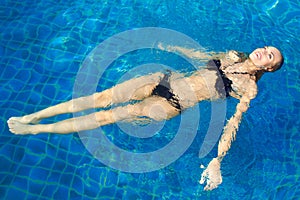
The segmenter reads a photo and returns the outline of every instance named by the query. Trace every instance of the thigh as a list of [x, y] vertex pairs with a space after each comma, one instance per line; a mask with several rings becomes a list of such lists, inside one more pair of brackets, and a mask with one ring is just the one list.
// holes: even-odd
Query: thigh
[[140, 111], [139, 115], [141, 116], [145, 116], [158, 121], [169, 119], [179, 114], [180, 112], [178, 109], [173, 106], [172, 105], [168, 100], [162, 97], [156, 96], [152, 96], [150, 97], [145, 99], [140, 103], [135, 106], [135, 109]]
[[153, 90], [160, 81], [164, 74], [160, 73], [154, 73], [156, 74], [152, 74], [132, 79], [119, 84], [112, 88], [112, 97], [113, 103], [118, 103], [131, 100], [141, 100], [145, 98], [150, 96]]
[[134, 104], [130, 104], [126, 106], [121, 106], [114, 108], [110, 110], [102, 111], [96, 113], [96, 120], [102, 125], [109, 123], [114, 123], [120, 121], [133, 121], [141, 117], [147, 117], [157, 121], [159, 121], [171, 118], [181, 113], [174, 107], [164, 98], [156, 96], [146, 98], [141, 102]]
[[152, 74], [136, 78], [131, 79], [119, 84], [118, 84], [111, 88], [103, 91], [101, 92], [95, 93], [95, 102], [96, 106], [94, 107], [105, 107], [112, 104], [122, 103], [127, 102], [131, 100], [141, 100], [151, 95], [153, 90], [159, 83], [164, 74], [161, 73], [154, 73], [156, 74]]

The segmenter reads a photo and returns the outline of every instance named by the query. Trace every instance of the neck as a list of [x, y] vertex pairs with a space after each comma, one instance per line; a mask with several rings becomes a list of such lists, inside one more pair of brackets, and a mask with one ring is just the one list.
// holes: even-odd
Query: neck
[[247, 70], [249, 74], [256, 74], [258, 71], [258, 67], [252, 62], [250, 58], [249, 57], [246, 61], [245, 59], [244, 65]]
[[250, 75], [250, 78], [256, 81], [263, 75], [264, 71], [260, 70], [258, 70], [258, 67], [254, 65], [254, 64], [250, 59], [246, 59], [244, 62], [236, 63], [232, 65], [227, 66], [223, 66], [223, 69], [222, 69], [225, 73], [234, 74], [245, 74]]
[[252, 60], [248, 58], [245, 62], [249, 69], [249, 74], [251, 74], [255, 75], [255, 80], [256, 82], [261, 78], [265, 71], [260, 69], [258, 69], [258, 67], [251, 61]]

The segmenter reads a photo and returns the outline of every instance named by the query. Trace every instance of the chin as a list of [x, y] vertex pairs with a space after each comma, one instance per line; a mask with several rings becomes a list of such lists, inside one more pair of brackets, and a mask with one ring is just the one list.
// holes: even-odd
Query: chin
[[249, 55], [249, 59], [253, 62], [257, 61], [256, 60], [255, 55], [256, 54], [252, 53]]

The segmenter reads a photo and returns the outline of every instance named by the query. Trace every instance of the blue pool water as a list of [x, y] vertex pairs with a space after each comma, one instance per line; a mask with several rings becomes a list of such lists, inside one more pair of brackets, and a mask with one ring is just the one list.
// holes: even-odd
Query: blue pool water
[[[300, 149], [299, 123], [300, 103], [299, 67], [300, 2], [284, 0], [221, 0], [217, 1], [191, 0], [182, 1], [158, 0], [102, 0], [98, 1], [84, 0], [72, 1], [68, 0], [60, 1], [49, 0], [37, 1], [4, 0], [0, 5], [0, 62], [1, 66], [0, 79], [1, 138], [0, 143], [0, 199], [129, 199], [289, 199], [300, 199]], [[206, 165], [216, 154], [216, 147], [204, 158], [198, 158], [199, 148], [202, 143], [210, 116], [207, 102], [200, 104], [201, 118], [196, 138], [186, 152], [177, 160], [165, 168], [150, 173], [127, 173], [113, 169], [103, 164], [91, 155], [82, 143], [77, 133], [66, 135], [49, 134], [18, 136], [9, 133], [6, 121], [9, 117], [28, 114], [72, 98], [73, 87], [77, 72], [88, 53], [100, 43], [115, 34], [128, 30], [143, 27], [161, 27], [171, 29], [185, 34], [197, 41], [205, 48], [215, 51], [224, 51], [232, 49], [248, 52], [257, 47], [268, 45], [276, 46], [283, 52], [285, 59], [284, 67], [276, 73], [265, 75], [259, 83], [259, 94], [251, 103], [251, 109], [245, 114], [235, 142], [222, 164], [223, 182], [216, 190], [206, 193], [198, 182], [201, 172], [200, 164]], [[151, 141], [138, 141], [133, 137], [122, 135], [117, 125], [103, 127], [104, 131], [118, 146], [133, 150], [152, 150], [168, 143], [176, 130], [178, 117], [167, 122], [168, 126]], [[100, 83], [98, 89], [102, 90], [115, 84], [118, 78], [133, 65], [151, 61], [150, 54], [146, 53], [137, 59], [124, 57], [108, 69]], [[175, 68], [184, 70], [184, 66], [157, 54], [154, 61], [161, 61]], [[228, 118], [232, 114], [237, 101], [230, 98], [227, 102], [227, 112]], [[70, 117], [70, 115], [63, 115], [43, 121], [49, 123]]]

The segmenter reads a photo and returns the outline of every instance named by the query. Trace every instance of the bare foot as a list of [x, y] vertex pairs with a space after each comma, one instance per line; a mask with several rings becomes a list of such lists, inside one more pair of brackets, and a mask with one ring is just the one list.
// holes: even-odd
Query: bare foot
[[36, 124], [40, 122], [40, 119], [35, 116], [34, 114], [29, 114], [31, 115], [26, 115], [22, 117], [11, 117], [9, 120], [17, 121], [23, 124]]
[[33, 134], [31, 130], [33, 125], [25, 124], [22, 123], [13, 119], [14, 118], [10, 118], [7, 122], [9, 127], [10, 132], [11, 132], [15, 134]]

